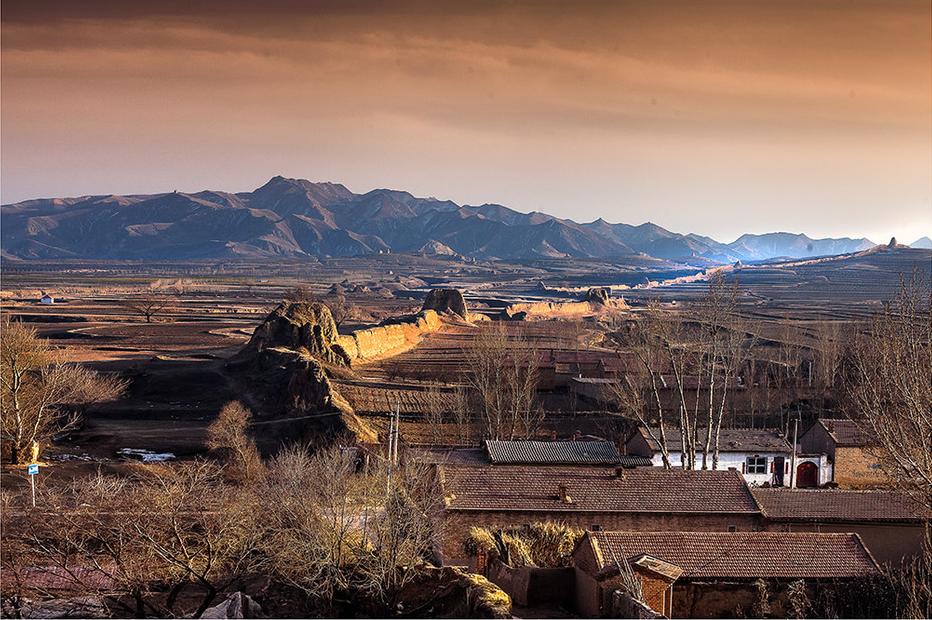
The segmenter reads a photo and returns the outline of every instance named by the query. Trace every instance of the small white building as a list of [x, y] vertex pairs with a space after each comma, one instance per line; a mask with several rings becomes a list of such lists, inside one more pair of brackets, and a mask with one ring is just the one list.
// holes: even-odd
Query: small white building
[[40, 299], [39, 302], [42, 304], [46, 304], [50, 305], [55, 303], [55, 298], [50, 295], [46, 293], [44, 293]]
[[[796, 454], [796, 476], [791, 476], [793, 447], [777, 429], [721, 429], [719, 439], [719, 459], [716, 469], [721, 470], [733, 469], [741, 473], [749, 485], [760, 486], [766, 484], [772, 486], [820, 486], [832, 480], [832, 466], [826, 454]], [[649, 457], [655, 466], [663, 466], [663, 458], [659, 440], [660, 435], [658, 427], [639, 427], [638, 431], [625, 443], [626, 454]], [[669, 461], [673, 467], [681, 467], [683, 463], [683, 447], [679, 430], [664, 428]], [[695, 464], [696, 470], [702, 467], [702, 450], [697, 450]], [[704, 430], [700, 435], [699, 445], [704, 446], [705, 434]], [[712, 457], [710, 453], [707, 464], [712, 469]]]

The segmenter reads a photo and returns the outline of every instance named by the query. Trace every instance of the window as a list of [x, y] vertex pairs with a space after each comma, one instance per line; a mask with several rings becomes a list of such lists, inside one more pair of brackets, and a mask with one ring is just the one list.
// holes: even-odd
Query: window
[[746, 464], [746, 472], [750, 474], [763, 474], [767, 473], [767, 457], [755, 455], [747, 457]]
[[595, 532], [602, 531], [602, 526], [599, 524], [592, 524], [590, 530]]

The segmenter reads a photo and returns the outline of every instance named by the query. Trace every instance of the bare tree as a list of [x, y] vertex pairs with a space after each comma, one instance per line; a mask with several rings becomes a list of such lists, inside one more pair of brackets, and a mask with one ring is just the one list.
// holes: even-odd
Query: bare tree
[[140, 466], [134, 479], [98, 475], [74, 482], [74, 486], [44, 499], [53, 509], [15, 532], [5, 528], [4, 548], [9, 541], [15, 541], [22, 552], [14, 556], [4, 551], [4, 568], [31, 577], [26, 586], [39, 594], [52, 595], [54, 589], [101, 597], [119, 616], [198, 617], [212, 604], [218, 594], [264, 567], [263, 557], [257, 553], [258, 509], [251, 497], [236, 487], [223, 486], [220, 468], [203, 460], [183, 464]]
[[281, 579], [305, 592], [326, 608], [337, 591], [347, 588], [351, 580], [347, 569], [352, 564], [354, 538], [358, 544], [361, 518], [369, 510], [376, 510], [377, 503], [369, 506], [365, 500], [372, 495], [369, 486], [376, 484], [365, 476], [355, 477], [355, 461], [348, 452], [334, 445], [313, 456], [306, 447], [294, 446], [283, 449], [269, 464], [269, 474], [257, 490], [259, 500], [266, 508], [263, 523], [262, 550], [270, 558], [270, 570]]
[[621, 405], [622, 412], [644, 425], [652, 439], [659, 445], [665, 468], [669, 468], [668, 423], [672, 423], [678, 432], [682, 448], [682, 468], [696, 469], [698, 454], [702, 454], [702, 469], [718, 466], [720, 429], [740, 370], [747, 358], [746, 328], [738, 319], [736, 309], [739, 290], [736, 284], [728, 285], [718, 273], [711, 277], [706, 295], [686, 313], [663, 310], [658, 303], [651, 303], [640, 318], [612, 336], [618, 349], [631, 352], [638, 363], [638, 372], [633, 373], [613, 389], [616, 402]]
[[426, 407], [425, 415], [430, 427], [433, 443], [439, 445], [470, 445], [475, 439], [472, 432], [473, 423], [467, 391], [465, 387], [458, 385], [450, 391], [444, 391], [434, 388], [429, 388], [426, 393], [425, 403]]
[[[435, 538], [435, 527], [442, 509], [442, 502], [437, 478], [432, 468], [426, 464], [411, 460], [396, 466], [386, 463], [375, 472], [378, 484], [370, 489], [386, 489], [381, 510], [365, 519], [364, 532], [364, 543], [356, 557], [358, 586], [390, 610], [395, 610], [400, 592], [416, 576], [416, 568], [430, 559]], [[387, 484], [382, 486], [383, 478]]]
[[122, 301], [122, 305], [130, 311], [143, 317], [146, 323], [151, 323], [155, 317], [168, 309], [172, 304], [174, 300], [172, 296], [162, 293], [152, 291], [148, 291], [137, 295], [129, 296]]
[[296, 303], [307, 303], [319, 301], [318, 297], [309, 286], [303, 284], [299, 284], [286, 293], [285, 297], [285, 301]]
[[355, 307], [347, 301], [346, 296], [341, 292], [337, 293], [329, 296], [324, 300], [331, 312], [335, 323], [338, 328], [349, 318], [355, 313]]
[[207, 447], [211, 450], [223, 452], [227, 459], [228, 464], [232, 466], [238, 476], [245, 481], [253, 480], [262, 472], [262, 462], [255, 444], [248, 432], [252, 419], [252, 412], [239, 401], [230, 401], [220, 411], [217, 418], [207, 427]]
[[[670, 462], [665, 418], [666, 404], [661, 392], [666, 386], [662, 371], [666, 358], [663, 353], [671, 343], [670, 333], [660, 314], [659, 305], [651, 303], [641, 319], [628, 325], [626, 330], [614, 332], [613, 340], [617, 348], [631, 352], [639, 364], [639, 371], [627, 374], [625, 378], [609, 387], [610, 397], [616, 404], [622, 414], [635, 419], [646, 429], [650, 437], [659, 447], [664, 468], [668, 469], [672, 467]], [[678, 428], [682, 430], [684, 421], [682, 417], [683, 408], [681, 404]]]
[[0, 342], [0, 427], [4, 441], [9, 445], [11, 463], [19, 464], [27, 451], [47, 441], [52, 435], [74, 427], [79, 421], [78, 408], [87, 404], [116, 399], [124, 393], [125, 383], [117, 378], [99, 374], [80, 366], [64, 363], [60, 354], [44, 339], [38, 338], [34, 329], [3, 318]]
[[877, 442], [876, 452], [883, 470], [898, 488], [911, 495], [927, 509], [932, 511], [932, 319], [929, 283], [916, 274], [902, 282], [899, 292], [853, 341], [847, 352], [846, 411], [865, 433]]
[[531, 437], [540, 425], [543, 416], [537, 405], [537, 390], [539, 375], [539, 354], [521, 334], [509, 335], [504, 324], [496, 322], [489, 326], [483, 327], [466, 352], [467, 367], [465, 375], [465, 382], [487, 438], [511, 440]]

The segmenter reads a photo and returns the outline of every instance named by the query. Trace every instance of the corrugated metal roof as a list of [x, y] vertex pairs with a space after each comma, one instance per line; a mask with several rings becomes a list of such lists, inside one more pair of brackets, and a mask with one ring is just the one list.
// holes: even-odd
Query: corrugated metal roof
[[530, 464], [597, 465], [602, 464], [613, 465], [620, 463], [620, 456], [616, 446], [612, 442], [602, 441], [516, 441], [486, 440], [486, 447], [490, 460], [494, 464]]

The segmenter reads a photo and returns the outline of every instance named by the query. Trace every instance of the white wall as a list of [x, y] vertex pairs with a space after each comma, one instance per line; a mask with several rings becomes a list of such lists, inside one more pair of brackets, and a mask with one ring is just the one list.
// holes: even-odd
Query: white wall
[[[771, 483], [773, 479], [771, 468], [774, 458], [778, 456], [784, 456], [784, 486], [790, 486], [790, 475], [791, 455], [787, 453], [747, 452], [720, 452], [717, 470], [723, 470], [734, 469], [739, 472], [743, 471], [748, 456], [759, 456], [767, 458], [766, 473], [760, 474], [742, 473], [749, 485], [761, 485], [765, 483]], [[820, 475], [819, 485], [824, 485], [832, 480], [832, 466], [826, 455], [797, 457], [795, 466], [804, 461], [812, 461], [819, 467]], [[671, 452], [669, 456], [671, 465], [675, 468], [682, 466], [682, 452]], [[658, 452], [653, 455], [652, 464], [656, 466], [663, 466], [662, 455]], [[702, 468], [702, 452], [697, 452], [695, 468]], [[708, 461], [709, 468], [712, 468], [712, 458], [710, 454]]]

